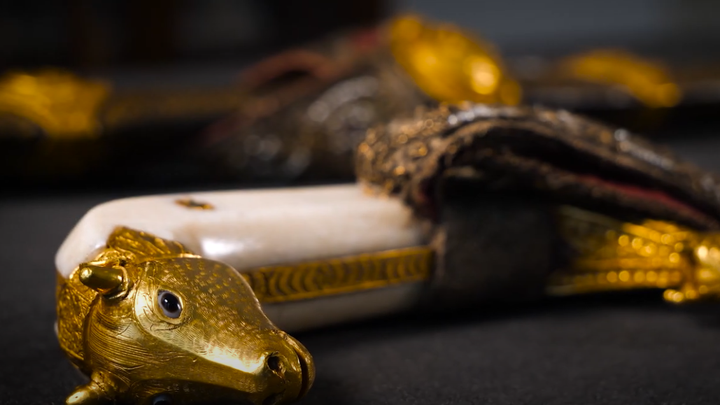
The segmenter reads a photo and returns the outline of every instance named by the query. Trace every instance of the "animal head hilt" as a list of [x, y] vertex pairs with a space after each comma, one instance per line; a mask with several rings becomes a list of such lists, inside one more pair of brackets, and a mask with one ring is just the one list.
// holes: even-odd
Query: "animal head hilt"
[[248, 403], [266, 405], [290, 402], [302, 396], [309, 389], [314, 375], [312, 358], [301, 344], [273, 325], [263, 312], [253, 292], [241, 274], [226, 264], [196, 256], [179, 244], [125, 228], [119, 228], [110, 237], [107, 248], [92, 261], [80, 265], [60, 289], [58, 297], [58, 333], [61, 345], [80, 369], [90, 377], [90, 382], [77, 388], [67, 399], [68, 404], [96, 404], [125, 403], [156, 405], [203, 403]]

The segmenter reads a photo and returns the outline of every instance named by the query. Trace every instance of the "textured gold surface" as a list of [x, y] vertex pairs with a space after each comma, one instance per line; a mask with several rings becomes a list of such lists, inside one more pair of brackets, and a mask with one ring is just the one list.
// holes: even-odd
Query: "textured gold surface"
[[577, 79], [609, 85], [619, 85], [648, 107], [672, 107], [678, 104], [682, 96], [680, 88], [673, 80], [667, 68], [660, 63], [647, 60], [625, 51], [614, 49], [602, 49], [571, 56], [560, 62], [560, 66], [564, 73]]
[[55, 70], [47, 70], [36, 74], [20, 73], [9, 73], [0, 78], [0, 112], [24, 118], [39, 126], [47, 136], [61, 138], [75, 138], [93, 136], [97, 134], [99, 129], [98, 114], [101, 105], [107, 98], [110, 92], [110, 86], [99, 81], [81, 79], [69, 73]]
[[430, 275], [434, 252], [428, 247], [412, 247], [375, 253], [299, 263], [287, 265], [271, 266], [252, 270], [244, 274], [259, 300], [264, 303], [273, 303], [315, 298], [388, 286], [403, 283], [426, 280]]
[[97, 293], [79, 281], [79, 272], [73, 272], [67, 280], [58, 275], [57, 305], [57, 331], [60, 347], [77, 367], [89, 375], [87, 367], [83, 364], [84, 354], [83, 334], [84, 330], [84, 322], [90, 310], [90, 307]]
[[548, 290], [551, 295], [559, 295], [639, 288], [652, 288], [665, 289], [665, 299], [676, 303], [704, 298], [717, 298], [720, 294], [720, 236], [695, 232], [668, 222], [648, 220], [637, 223], [623, 222], [601, 215], [570, 207], [563, 207], [558, 210], [558, 223], [562, 237], [577, 255], [568, 268], [559, 270], [552, 275]]
[[[58, 336], [61, 346], [76, 366], [90, 377], [90, 382], [78, 388], [67, 398], [67, 403], [78, 404], [117, 403], [150, 404], [161, 395], [176, 404], [218, 402], [246, 402], [265, 405], [293, 401], [308, 391], [314, 377], [312, 358], [301, 344], [273, 326], [263, 313], [250, 287], [237, 271], [222, 263], [204, 259], [193, 254], [178, 243], [161, 239], [146, 233], [119, 227], [110, 237], [106, 247], [89, 263], [80, 265], [67, 280], [61, 279], [58, 294]], [[182, 310], [178, 316], [167, 316], [158, 297], [161, 292], [170, 292], [180, 301]], [[123, 282], [108, 290], [107, 280], [113, 280], [113, 269], [121, 269]], [[102, 280], [88, 283], [98, 289], [87, 287], [79, 278], [82, 272], [84, 280]], [[95, 270], [102, 274], [92, 275]]]
[[461, 31], [458, 27], [447, 24], [434, 25], [415, 16], [406, 16], [395, 19], [390, 28], [390, 42], [392, 53], [397, 61], [413, 79], [418, 87], [438, 101], [455, 103], [465, 101], [488, 103], [518, 104], [521, 98], [520, 85], [508, 75], [500, 59], [490, 45]]

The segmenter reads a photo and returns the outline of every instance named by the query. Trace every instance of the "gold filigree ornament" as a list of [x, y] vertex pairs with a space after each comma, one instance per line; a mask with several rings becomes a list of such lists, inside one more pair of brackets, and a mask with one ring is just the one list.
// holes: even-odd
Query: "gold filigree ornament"
[[273, 325], [263, 313], [258, 301], [245, 279], [231, 267], [193, 254], [180, 244], [126, 228], [117, 228], [110, 237], [106, 246], [92, 261], [82, 264], [66, 279], [60, 278], [58, 292], [58, 336], [61, 346], [76, 366], [91, 379], [88, 383], [77, 388], [67, 399], [66, 404], [97, 404], [130, 403], [134, 404], [245, 403], [268, 405], [291, 402], [303, 396], [311, 386], [314, 376], [313, 362], [309, 353], [300, 343]]
[[100, 81], [82, 79], [67, 72], [56, 70], [47, 70], [33, 74], [16, 72], [5, 74], [0, 80], [0, 112], [26, 119], [40, 127], [49, 138], [79, 138], [96, 136], [99, 132], [98, 112], [102, 104], [108, 97], [111, 90], [109, 85]]
[[560, 295], [644, 288], [664, 289], [664, 297], [668, 302], [679, 303], [720, 298], [720, 234], [698, 232], [664, 221], [647, 220], [636, 223], [624, 222], [572, 207], [562, 207], [558, 212], [558, 221], [563, 239], [574, 251], [575, 257], [567, 268], [561, 269], [552, 275], [548, 290], [551, 295]]
[[521, 101], [521, 89], [518, 83], [508, 75], [499, 56], [495, 52], [490, 45], [452, 25], [446, 24], [434, 25], [415, 16], [406, 16], [395, 19], [390, 26], [390, 47], [395, 58], [422, 91], [439, 101], [453, 103], [468, 101], [483, 103], [497, 103], [515, 105]]

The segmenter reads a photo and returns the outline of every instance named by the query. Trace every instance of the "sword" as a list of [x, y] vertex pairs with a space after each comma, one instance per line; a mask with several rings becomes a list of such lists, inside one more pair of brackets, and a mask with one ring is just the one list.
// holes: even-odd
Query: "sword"
[[397, 119], [369, 131], [355, 152], [358, 183], [328, 186], [174, 194], [117, 200], [95, 207], [77, 224], [58, 251], [58, 337], [62, 350], [90, 380], [68, 396], [67, 404], [139, 403], [151, 405], [241, 401], [265, 405], [293, 402], [310, 390], [315, 373], [311, 354], [287, 333], [416, 309], [435, 311], [536, 300], [545, 297], [634, 289], [660, 289], [671, 303], [716, 299], [720, 291], [720, 204], [716, 178], [623, 129], [612, 128], [562, 111], [465, 103], [421, 109], [412, 117]]

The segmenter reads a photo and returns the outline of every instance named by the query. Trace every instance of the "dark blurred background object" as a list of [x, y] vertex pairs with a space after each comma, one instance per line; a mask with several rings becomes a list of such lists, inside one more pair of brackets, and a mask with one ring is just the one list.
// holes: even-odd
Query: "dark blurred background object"
[[704, 61], [716, 59], [720, 45], [720, 29], [716, 26], [720, 6], [715, 0], [685, 0], [587, 1], [557, 0], [538, 2], [527, 0], [484, 2], [408, 0], [393, 3], [379, 0], [348, 0], [341, 2], [326, 0], [279, 0], [265, 1], [249, 0], [109, 1], [72, 0], [64, 1], [38, 0], [31, 2], [4, 2], [0, 16], [0, 70], [57, 66], [74, 70], [136, 66], [218, 62], [224, 64], [231, 60], [248, 60], [255, 56], [321, 37], [337, 29], [374, 24], [398, 10], [417, 12], [437, 20], [449, 21], [482, 34], [508, 56], [529, 55], [560, 56], [589, 49], [612, 46], [670, 59]]
[[32, 2], [4, 2], [0, 15], [0, 69], [28, 69], [52, 65], [72, 70], [99, 69], [104, 68], [173, 66], [195, 63], [244, 63], [263, 54], [318, 38], [338, 29], [372, 24], [387, 16], [388, 8], [383, 0], [351, 0], [340, 2], [328, 0], [292, 1], [274, 0], [261, 1], [253, 0], [163, 0], [148, 2], [139, 0], [121, 1], [68, 0], [64, 1], [41, 0]]
[[262, 58], [292, 46], [323, 38], [332, 32], [373, 25], [388, 15], [387, 4], [381, 0], [335, 2], [326, 0], [304, 1], [105, 1], [72, 0], [65, 2], [42, 1], [4, 3], [0, 15], [0, 71], [4, 72], [0, 94], [0, 153], [0, 180], [16, 189], [81, 187], [110, 188], [126, 185], [166, 185], [219, 183], [222, 179], [208, 176], [203, 169], [208, 160], [189, 147], [207, 126], [238, 108], [246, 97], [239, 75], [243, 69]]
[[[399, 11], [411, 11], [461, 26], [466, 32], [482, 34], [506, 62], [496, 65], [519, 82], [524, 102], [571, 109], [655, 137], [686, 137], [711, 125], [720, 117], [720, 33], [715, 20], [720, 4], [707, 0], [684, 1], [584, 2], [561, 0], [540, 3], [523, 0], [505, 2], [365, 1], [268, 1], [196, 0], [147, 2], [74, 0], [65, 2], [7, 3], [0, 14], [0, 66], [3, 88], [24, 106], [21, 115], [11, 108], [0, 115], [0, 179], [12, 189], [87, 187], [94, 188], [184, 186], [224, 187], [251, 182], [343, 181], [352, 179], [351, 153], [357, 133], [390, 117], [412, 113], [412, 105], [431, 101], [399, 71], [383, 48], [383, 22]], [[672, 85], [679, 96], [655, 103], [633, 85], [654, 74], [646, 88], [667, 90]], [[307, 109], [328, 100], [334, 99], [333, 116], [318, 124], [307, 118]], [[582, 58], [595, 73], [567, 68], [572, 59]], [[613, 53], [604, 63], [592, 49]], [[429, 91], [418, 77], [409, 75], [422, 90]]]

